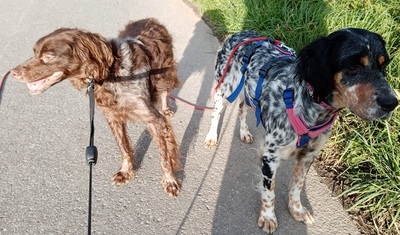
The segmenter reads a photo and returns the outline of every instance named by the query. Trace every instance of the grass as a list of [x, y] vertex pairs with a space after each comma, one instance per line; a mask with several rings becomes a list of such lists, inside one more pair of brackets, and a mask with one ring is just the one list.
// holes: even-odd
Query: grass
[[[388, 68], [387, 78], [393, 87], [398, 91], [400, 87], [400, 0], [288, 0], [284, 1], [262, 0], [186, 0], [195, 6], [197, 10], [209, 24], [218, 38], [222, 39], [229, 34], [246, 29], [252, 29], [258, 31], [262, 35], [274, 37], [281, 40], [298, 51], [308, 43], [320, 36], [344, 27], [361, 27], [381, 34], [387, 43], [386, 47], [390, 55], [392, 61]], [[364, 122], [347, 111], [342, 111], [341, 120], [335, 124], [332, 136], [321, 156], [327, 166], [335, 170], [337, 175], [344, 179], [345, 185], [342, 195], [352, 199], [349, 211], [358, 213], [368, 220], [363, 227], [369, 229], [369, 233], [380, 234], [400, 234], [400, 129], [400, 115], [398, 110], [391, 119], [387, 121]]]

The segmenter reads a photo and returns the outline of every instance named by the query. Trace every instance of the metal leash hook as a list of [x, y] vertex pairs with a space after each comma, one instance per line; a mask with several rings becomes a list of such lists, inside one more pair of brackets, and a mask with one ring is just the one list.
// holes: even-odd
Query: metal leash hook
[[98, 154], [96, 146], [94, 146], [94, 108], [95, 110], [94, 103], [94, 79], [91, 79], [88, 84], [87, 89], [89, 94], [90, 112], [90, 137], [89, 146], [86, 147], [86, 156], [87, 164], [88, 162], [90, 168], [89, 179], [89, 192], [88, 213], [88, 235], [92, 234], [91, 233], [91, 219], [92, 191], [92, 171], [93, 167], [96, 163]]

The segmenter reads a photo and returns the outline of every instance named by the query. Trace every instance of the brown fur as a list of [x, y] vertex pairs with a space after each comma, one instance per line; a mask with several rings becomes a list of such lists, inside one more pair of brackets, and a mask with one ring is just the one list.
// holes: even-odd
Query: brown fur
[[119, 37], [110, 41], [97, 34], [75, 29], [59, 29], [38, 40], [34, 47], [34, 57], [13, 69], [11, 73], [16, 79], [27, 83], [32, 94], [41, 93], [53, 85], [65, 79], [70, 80], [71, 84], [79, 90], [85, 88], [90, 80], [94, 79], [96, 83], [94, 93], [96, 104], [107, 120], [121, 153], [122, 161], [121, 169], [113, 176], [114, 184], [118, 186], [125, 183], [134, 177], [135, 171], [134, 152], [127, 131], [127, 121], [138, 121], [144, 123], [157, 144], [161, 157], [161, 165], [164, 172], [163, 181], [164, 190], [171, 196], [176, 196], [180, 193], [181, 184], [176, 175], [180, 168], [178, 143], [176, 141], [172, 126], [165, 116], [170, 116], [174, 114], [168, 109], [167, 97], [171, 90], [178, 87], [177, 69], [173, 53], [172, 39], [166, 28], [155, 19], [151, 18], [129, 23], [124, 30], [120, 32]]

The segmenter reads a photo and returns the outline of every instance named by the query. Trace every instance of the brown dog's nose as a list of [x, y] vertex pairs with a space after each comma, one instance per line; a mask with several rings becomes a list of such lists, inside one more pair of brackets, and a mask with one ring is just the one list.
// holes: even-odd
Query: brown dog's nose
[[11, 70], [10, 73], [13, 77], [18, 79], [19, 77], [20, 79], [21, 74], [19, 70], [14, 68], [14, 69]]
[[392, 96], [387, 96], [389, 97], [378, 98], [377, 101], [378, 105], [386, 112], [389, 112], [394, 110], [398, 104], [398, 102], [397, 98]]

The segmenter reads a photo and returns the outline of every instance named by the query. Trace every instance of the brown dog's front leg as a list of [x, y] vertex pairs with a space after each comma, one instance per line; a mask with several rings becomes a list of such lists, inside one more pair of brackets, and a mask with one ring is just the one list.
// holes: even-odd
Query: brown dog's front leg
[[116, 173], [113, 176], [114, 185], [120, 186], [128, 182], [132, 177], [133, 179], [135, 173], [133, 169], [134, 165], [134, 151], [131, 145], [129, 136], [127, 134], [126, 122], [108, 121], [108, 123], [114, 136], [120, 151], [122, 159], [122, 164], [120, 170]]
[[165, 191], [169, 196], [176, 197], [180, 192], [181, 184], [176, 175], [176, 174], [180, 169], [179, 150], [174, 133], [171, 126], [168, 122], [164, 116], [158, 115], [158, 117], [151, 121], [147, 124], [147, 128], [157, 143], [158, 147], [161, 157], [161, 166], [164, 172], [163, 179], [163, 186]]

